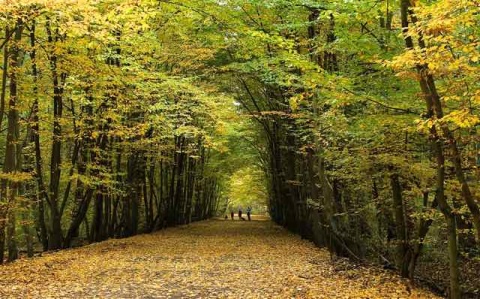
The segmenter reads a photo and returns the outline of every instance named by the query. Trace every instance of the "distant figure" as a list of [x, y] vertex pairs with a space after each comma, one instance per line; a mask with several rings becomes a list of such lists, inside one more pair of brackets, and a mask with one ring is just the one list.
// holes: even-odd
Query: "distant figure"
[[242, 208], [243, 207], [239, 206], [238, 215], [239, 219], [242, 219]]
[[251, 221], [251, 215], [252, 207], [250, 206], [248, 207], [247, 208], [247, 213], [248, 221]]
[[231, 220], [234, 220], [234, 212], [235, 211], [231, 210]]
[[228, 216], [226, 214], [224, 218], [226, 221], [228, 218]]

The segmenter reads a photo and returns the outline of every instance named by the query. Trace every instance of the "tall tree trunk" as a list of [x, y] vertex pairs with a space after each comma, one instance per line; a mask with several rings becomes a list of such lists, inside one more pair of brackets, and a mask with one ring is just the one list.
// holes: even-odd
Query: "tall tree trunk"
[[[462, 166], [462, 155], [458, 147], [457, 139], [446, 123], [440, 122], [440, 129], [447, 141], [446, 145], [450, 148], [451, 154], [450, 160], [454, 166], [457, 180], [461, 186], [462, 197], [467, 205], [472, 215], [474, 225], [476, 229], [477, 237], [477, 241], [480, 242], [480, 209], [477, 202], [472, 193]], [[426, 102], [431, 108], [431, 113], [430, 118], [434, 118], [440, 120], [444, 117], [443, 108], [440, 95], [437, 90], [435, 80], [429, 69], [428, 65], [422, 64], [416, 64], [417, 72], [419, 76], [420, 86]], [[406, 46], [409, 50], [414, 48], [413, 40], [408, 34], [409, 21], [408, 18], [410, 16], [413, 23], [418, 22], [417, 18], [413, 11], [412, 2], [409, 0], [401, 0], [401, 12], [402, 26], [404, 30]], [[424, 50], [426, 46], [422, 36], [420, 35], [418, 42], [420, 48]]]
[[448, 245], [449, 268], [450, 276], [450, 298], [455, 299], [461, 298], [461, 295], [459, 279], [458, 256], [457, 234], [456, 229], [455, 216], [446, 199], [444, 187], [445, 177], [445, 160], [443, 152], [442, 143], [436, 134], [434, 126], [432, 129], [432, 133], [435, 138], [433, 141], [435, 150], [437, 166], [437, 176], [436, 181], [437, 187], [436, 194], [439, 207], [445, 218], [447, 223]]
[[34, 21], [30, 28], [30, 45], [32, 49], [30, 55], [32, 62], [33, 87], [34, 101], [32, 111], [32, 137], [34, 145], [35, 157], [35, 175], [39, 191], [38, 198], [38, 204], [37, 221], [39, 232], [39, 236], [44, 250], [48, 250], [48, 240], [47, 229], [45, 221], [45, 212], [44, 203], [49, 201], [48, 193], [43, 180], [43, 163], [41, 154], [41, 150], [39, 130], [40, 130], [39, 121], [38, 79], [38, 71], [36, 57], [36, 37], [35, 35], [36, 25]]
[[[455, 216], [445, 197], [444, 185], [445, 183], [445, 170], [444, 143], [438, 134], [436, 126], [431, 126], [430, 131], [431, 142], [436, 159], [437, 176], [436, 183], [436, 196], [438, 203], [440, 209], [446, 219], [448, 235], [448, 245], [450, 277], [450, 297], [456, 299], [461, 297], [459, 280], [458, 257], [457, 238], [455, 220]], [[417, 69], [420, 79], [420, 85], [427, 108], [427, 117], [430, 119], [442, 119], [443, 113], [439, 95], [438, 95], [432, 75], [429, 75], [428, 66], [418, 64]], [[408, 18], [412, 8], [412, 3], [408, 0], [401, 0], [401, 19], [404, 30], [406, 47], [411, 50], [414, 47], [413, 40], [408, 34], [409, 23]], [[424, 48], [425, 46], [421, 36], [419, 42], [420, 47]], [[463, 170], [456, 168], [457, 178], [460, 171], [463, 175]], [[416, 17], [413, 16], [412, 22], [416, 22]], [[443, 133], [449, 138], [453, 138], [447, 135], [448, 131]], [[462, 184], [462, 193], [464, 190], [464, 184]], [[474, 221], [476, 225], [480, 223], [479, 221]], [[477, 226], [477, 233], [480, 228]], [[445, 127], [444, 131], [449, 129]], [[463, 198], [468, 202], [467, 198]], [[475, 219], [475, 213], [471, 213], [473, 214]], [[456, 153], [457, 157], [460, 154]], [[468, 184], [465, 188], [468, 189]]]
[[5, 104], [7, 87], [8, 73], [8, 67], [9, 53], [8, 51], [9, 47], [10, 31], [9, 26], [6, 26], [5, 33], [5, 42], [3, 52], [3, 61], [2, 80], [0, 98], [0, 132], [2, 131], [2, 127], [5, 110]]
[[[63, 239], [63, 235], [61, 223], [61, 215], [59, 207], [59, 194], [61, 171], [61, 167], [62, 159], [61, 155], [62, 145], [62, 134], [61, 119], [63, 115], [63, 86], [65, 78], [65, 74], [59, 75], [57, 65], [58, 58], [54, 48], [50, 56], [50, 66], [53, 83], [53, 107], [54, 105], [53, 113], [54, 121], [53, 119], [52, 146], [50, 168], [50, 180], [49, 191], [50, 195], [48, 204], [50, 209], [51, 219], [51, 223], [49, 241], [49, 250], [59, 249], [62, 247]], [[57, 27], [54, 38], [51, 26], [51, 20], [47, 18], [46, 28], [48, 41], [51, 47], [56, 47], [55, 42], [58, 42], [59, 35]]]
[[[2, 84], [0, 96], [0, 131], [2, 128], [3, 119], [5, 112], [5, 104], [7, 88], [8, 73], [9, 53], [8, 54], [10, 31], [8, 25], [5, 30], [5, 38], [6, 40], [4, 46], [3, 61]], [[2, 264], [4, 259], [5, 237], [5, 230], [7, 214], [7, 207], [6, 198], [1, 193], [0, 204], [0, 264]]]
[[[17, 70], [19, 63], [21, 52], [19, 48], [19, 43], [21, 39], [24, 25], [22, 20], [18, 19], [15, 26], [14, 40], [8, 52], [9, 54], [10, 71], [9, 102], [7, 135], [4, 166], [2, 171], [6, 174], [12, 175], [21, 170], [18, 159], [19, 155], [17, 154], [19, 137], [19, 115], [17, 107], [18, 102], [18, 81]], [[0, 215], [0, 219], [4, 219], [7, 215], [7, 237], [8, 261], [12, 261], [18, 258], [18, 250], [15, 237], [16, 223], [14, 206], [19, 186], [19, 183], [12, 179], [3, 179], [1, 183], [1, 197], [6, 202], [2, 208], [2, 215]], [[0, 261], [3, 261], [4, 235], [4, 225], [0, 222], [0, 250], [3, 254], [0, 254]]]

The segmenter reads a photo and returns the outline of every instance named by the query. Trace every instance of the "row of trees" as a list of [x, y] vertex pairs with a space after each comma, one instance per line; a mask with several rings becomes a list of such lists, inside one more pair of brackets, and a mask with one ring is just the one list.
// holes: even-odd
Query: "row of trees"
[[[230, 101], [210, 87], [201, 85], [194, 73], [184, 74], [181, 68], [190, 68], [209, 57], [208, 51], [190, 42], [183, 42], [183, 31], [193, 29], [186, 24], [166, 25], [177, 13], [174, 7], [147, 6], [133, 1], [106, 1], [96, 3], [85, 1], [2, 1], [0, 13], [2, 77], [0, 111], [1, 176], [0, 197], [0, 263], [4, 261], [5, 247], [8, 261], [16, 259], [20, 250], [26, 250], [30, 257], [37, 250], [52, 250], [69, 247], [85, 241], [96, 242], [111, 237], [122, 237], [211, 217], [216, 210], [220, 190], [217, 171], [219, 165], [211, 162], [221, 144], [214, 136], [221, 136], [222, 116], [228, 114]], [[182, 65], [174, 51], [177, 44], [190, 49], [190, 55], [202, 54]]]
[[[224, 86], [227, 91], [235, 93], [243, 112], [256, 121], [258, 135], [250, 138], [257, 149], [268, 179], [271, 214], [274, 220], [338, 254], [357, 260], [379, 262], [413, 280], [419, 277], [454, 298], [478, 294], [478, 284], [471, 280], [478, 266], [480, 230], [478, 168], [479, 51], [479, 34], [478, 5], [471, 1], [447, 0], [428, 2], [403, 0], [356, 3], [341, 1], [225, 1], [224, 8], [228, 13], [231, 27], [227, 29], [226, 64], [222, 69], [224, 77], [236, 79], [236, 85]], [[438, 272], [449, 274], [439, 277]]]

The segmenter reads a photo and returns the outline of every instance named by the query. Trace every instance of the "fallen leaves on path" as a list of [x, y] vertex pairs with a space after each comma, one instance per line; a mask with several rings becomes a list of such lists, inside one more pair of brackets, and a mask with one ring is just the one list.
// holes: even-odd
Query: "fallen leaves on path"
[[421, 289], [415, 288], [393, 274], [379, 269], [354, 265], [346, 261], [334, 262], [327, 251], [317, 248], [311, 243], [301, 239], [269, 221], [251, 221], [211, 220], [185, 226], [163, 230], [156, 233], [124, 239], [111, 240], [75, 249], [46, 254], [39, 258], [21, 260], [0, 268], [0, 298], [237, 298], [437, 298], [433, 294]]

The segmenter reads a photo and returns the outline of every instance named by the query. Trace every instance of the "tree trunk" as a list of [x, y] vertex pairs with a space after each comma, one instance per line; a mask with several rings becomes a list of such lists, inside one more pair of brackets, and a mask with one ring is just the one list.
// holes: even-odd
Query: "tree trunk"
[[5, 104], [7, 87], [8, 73], [8, 69], [9, 51], [8, 53], [10, 34], [10, 30], [8, 26], [7, 26], [5, 30], [5, 38], [6, 40], [4, 45], [3, 62], [2, 83], [1, 87], [0, 100], [0, 132], [2, 131], [2, 127], [5, 110]]
[[32, 62], [33, 87], [34, 101], [32, 109], [32, 138], [34, 143], [35, 159], [35, 175], [39, 191], [38, 198], [38, 211], [37, 222], [39, 229], [39, 236], [44, 250], [48, 250], [48, 240], [47, 229], [45, 221], [45, 212], [44, 203], [49, 201], [48, 194], [43, 179], [43, 163], [41, 155], [41, 149], [39, 131], [40, 130], [39, 121], [38, 79], [38, 71], [36, 59], [36, 39], [35, 34], [36, 26], [35, 22], [33, 22], [30, 29], [30, 45], [32, 49], [30, 55]]
[[[452, 153], [450, 159], [455, 169], [455, 173], [457, 180], [461, 186], [461, 190], [462, 196], [468, 207], [472, 215], [473, 221], [477, 234], [477, 241], [480, 241], [480, 209], [471, 191], [462, 166], [462, 155], [458, 147], [457, 139], [446, 123], [440, 123], [440, 128]], [[433, 117], [439, 120], [443, 118], [443, 108], [440, 95], [437, 90], [435, 80], [429, 71], [428, 65], [422, 64], [416, 66], [420, 81], [420, 86], [425, 100], [430, 107], [431, 113], [430, 117]], [[409, 25], [408, 16], [410, 16], [414, 24], [418, 21], [412, 10], [412, 2], [408, 0], [401, 0], [401, 11], [402, 25], [405, 34], [407, 34]], [[407, 48], [412, 49], [414, 45], [411, 37], [406, 36], [405, 40]], [[425, 42], [420, 34], [418, 42], [420, 48], [425, 49]]]
[[[445, 183], [445, 160], [443, 148], [444, 143], [438, 135], [436, 127], [432, 126], [430, 129], [430, 135], [436, 159], [437, 176], [436, 181], [436, 196], [439, 207], [445, 218], [447, 223], [448, 235], [448, 247], [450, 275], [450, 298], [456, 299], [461, 297], [459, 283], [458, 254], [456, 234], [455, 216], [445, 197], [444, 185]], [[442, 107], [440, 102], [440, 98], [436, 90], [432, 75], [428, 75], [428, 67], [424, 65], [417, 65], [417, 71], [420, 76], [420, 86], [422, 90], [427, 109], [427, 117], [431, 119], [435, 118], [439, 119], [443, 117]], [[409, 24], [408, 17], [411, 10], [412, 3], [408, 0], [401, 0], [401, 19], [404, 30], [406, 46], [409, 50], [413, 48], [413, 41], [411, 37], [407, 36]], [[419, 42], [421, 47], [425, 47], [423, 41], [420, 36]], [[456, 173], [460, 170], [456, 168]], [[416, 17], [413, 20], [415, 23]], [[477, 233], [479, 228], [477, 226]]]
[[[62, 145], [62, 134], [61, 119], [63, 115], [63, 84], [66, 76], [63, 74], [59, 76], [57, 68], [57, 62], [58, 58], [53, 49], [50, 58], [50, 66], [53, 83], [53, 111], [54, 115], [52, 138], [53, 138], [50, 165], [50, 180], [49, 191], [50, 195], [48, 204], [50, 209], [51, 219], [50, 218], [51, 223], [48, 249], [53, 250], [62, 248], [63, 239], [63, 235], [61, 223], [61, 213], [58, 206], [62, 159], [61, 155]], [[47, 18], [46, 28], [47, 32], [47, 37], [49, 44], [53, 47], [55, 46], [54, 42], [58, 40], [58, 31], [54, 39], [54, 37], [51, 29], [51, 22], [49, 18]]]
[[[22, 19], [17, 19], [14, 36], [14, 41], [11, 47], [8, 51], [9, 55], [10, 71], [10, 84], [9, 89], [10, 93], [9, 100], [7, 136], [6, 143], [5, 158], [3, 172], [13, 176], [17, 172], [21, 170], [19, 164], [17, 150], [18, 152], [19, 128], [19, 116], [17, 107], [18, 95], [18, 80], [16, 68], [18, 67], [21, 53], [18, 44], [21, 39], [24, 25]], [[5, 201], [0, 219], [4, 219], [7, 215], [7, 235], [8, 261], [12, 261], [18, 258], [18, 250], [15, 237], [16, 221], [14, 206], [19, 186], [19, 183], [11, 179], [3, 179], [1, 183], [1, 198]], [[0, 256], [0, 261], [3, 261], [4, 235], [4, 224], [0, 223], [0, 250], [2, 253]]]

